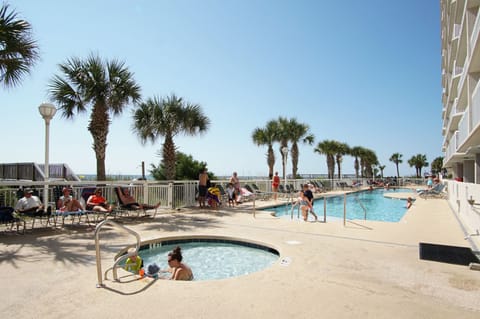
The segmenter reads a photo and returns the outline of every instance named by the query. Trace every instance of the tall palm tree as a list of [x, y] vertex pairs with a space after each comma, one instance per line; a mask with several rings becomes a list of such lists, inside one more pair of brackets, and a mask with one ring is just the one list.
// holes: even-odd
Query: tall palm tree
[[32, 37], [32, 28], [29, 22], [17, 17], [17, 12], [9, 10], [9, 5], [3, 3], [0, 9], [0, 82], [6, 87], [12, 87], [19, 84], [23, 76], [30, 73], [31, 69], [35, 64], [39, 58], [39, 50], [36, 42]]
[[297, 178], [298, 165], [299, 155], [298, 142], [302, 141], [301, 142], [305, 144], [312, 145], [314, 142], [314, 135], [309, 132], [309, 126], [306, 124], [300, 123], [294, 118], [289, 120], [288, 127], [288, 132], [289, 139], [292, 143], [291, 149], [292, 163], [292, 176], [294, 179]]
[[49, 93], [51, 98], [59, 107], [65, 118], [73, 118], [76, 113], [84, 113], [91, 107], [90, 121], [87, 128], [93, 137], [93, 148], [96, 154], [97, 180], [106, 180], [105, 165], [107, 138], [111, 117], [120, 115], [128, 104], [137, 102], [140, 98], [140, 88], [134, 80], [133, 75], [123, 63], [116, 60], [108, 61], [91, 54], [87, 59], [72, 58], [59, 65], [63, 77], [55, 74], [49, 85]]
[[349, 144], [338, 142], [336, 144], [336, 151], [335, 158], [337, 166], [338, 175], [338, 179], [341, 179], [341, 164], [343, 161], [343, 156], [347, 154], [349, 154], [350, 149], [348, 145]]
[[375, 152], [372, 150], [368, 149], [364, 149], [361, 155], [361, 160], [362, 171], [364, 172], [364, 176], [368, 178], [372, 178], [374, 176], [373, 171], [373, 166], [378, 165], [378, 159]]
[[403, 156], [403, 155], [399, 153], [395, 153], [393, 154], [392, 154], [389, 160], [394, 163], [395, 163], [396, 167], [397, 175], [397, 179], [399, 179], [400, 178], [399, 173], [399, 164], [403, 162], [402, 158]]
[[383, 172], [386, 167], [385, 165], [379, 165], [378, 167], [380, 171], [381, 176], [382, 180], [384, 178], [383, 173]]
[[267, 163], [269, 170], [269, 178], [273, 178], [273, 173], [275, 162], [275, 156], [273, 148], [273, 143], [277, 140], [278, 130], [278, 123], [274, 120], [270, 120], [264, 128], [257, 128], [253, 131], [252, 136], [252, 141], [258, 146], [268, 145], [266, 146], [268, 147], [266, 156], [267, 158]]
[[413, 156], [408, 160], [408, 164], [412, 167], [415, 167], [416, 171], [416, 177], [419, 178], [421, 177], [421, 173], [422, 167], [428, 167], [429, 163], [427, 161], [426, 155], [422, 154], [418, 154], [414, 156]]
[[359, 172], [360, 166], [359, 159], [364, 150], [364, 148], [359, 146], [356, 146], [351, 148], [349, 154], [354, 157], [354, 166], [356, 178], [357, 180], [359, 177]]
[[338, 142], [333, 140], [325, 140], [323, 141], [318, 143], [314, 151], [320, 154], [326, 155], [327, 166], [328, 174], [328, 178], [330, 179], [334, 179], [335, 163], [336, 147]]
[[206, 132], [209, 128], [210, 122], [209, 118], [203, 114], [200, 105], [186, 102], [172, 93], [170, 96], [161, 99], [157, 97], [150, 98], [139, 104], [133, 115], [134, 121], [133, 130], [140, 138], [143, 144], [149, 140], [153, 143], [161, 136], [165, 137], [162, 150], [163, 162], [165, 165], [165, 173], [167, 180], [172, 180], [175, 178], [176, 152], [176, 147], [174, 142], [174, 138], [177, 134], [181, 133], [192, 136]]

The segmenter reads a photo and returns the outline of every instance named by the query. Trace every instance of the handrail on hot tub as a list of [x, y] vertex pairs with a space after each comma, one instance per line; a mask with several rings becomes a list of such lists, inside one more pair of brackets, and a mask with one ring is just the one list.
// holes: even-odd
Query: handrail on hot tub
[[[95, 231], [96, 260], [97, 270], [97, 288], [103, 287], [101, 263], [99, 235], [101, 229], [105, 224], [109, 224], [120, 228], [136, 237], [136, 244], [135, 251], [126, 254], [117, 259], [112, 267], [114, 280], [118, 280], [117, 271], [117, 267], [120, 262], [126, 259], [131, 256], [138, 254], [140, 247], [141, 240], [140, 235], [136, 232], [122, 225], [111, 220], [104, 220], [97, 225]], [[106, 278], [106, 274], [108, 270], [105, 273], [105, 280]]]

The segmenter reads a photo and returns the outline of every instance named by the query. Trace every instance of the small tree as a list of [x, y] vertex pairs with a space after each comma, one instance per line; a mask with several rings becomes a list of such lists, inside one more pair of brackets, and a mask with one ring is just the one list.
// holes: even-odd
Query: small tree
[[443, 157], [437, 157], [432, 161], [431, 166], [432, 173], [436, 174], [440, 172], [442, 170], [443, 166]]
[[[181, 152], [176, 152], [175, 180], [197, 180], [199, 175], [200, 171], [207, 167], [207, 163], [200, 161], [195, 160], [192, 155], [188, 155]], [[158, 166], [151, 165], [152, 169], [150, 172], [155, 180], [167, 180], [166, 166], [163, 159]], [[210, 172], [208, 174], [210, 179], [216, 179], [215, 175]], [[157, 155], [162, 158], [162, 152], [158, 151]]]

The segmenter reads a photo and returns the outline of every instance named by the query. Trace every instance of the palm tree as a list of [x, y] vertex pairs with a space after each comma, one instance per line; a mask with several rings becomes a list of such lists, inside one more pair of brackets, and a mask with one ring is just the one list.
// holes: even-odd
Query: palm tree
[[399, 179], [400, 178], [399, 173], [399, 164], [403, 162], [402, 158], [403, 156], [403, 155], [399, 153], [396, 153], [392, 154], [389, 160], [394, 163], [395, 163], [397, 172], [397, 179]]
[[174, 141], [174, 137], [180, 133], [193, 136], [207, 131], [210, 124], [209, 118], [203, 114], [200, 105], [186, 102], [181, 98], [173, 94], [168, 97], [160, 99], [157, 97], [149, 98], [144, 102], [140, 103], [134, 113], [134, 121], [133, 130], [140, 138], [143, 144], [149, 140], [153, 143], [161, 136], [165, 137], [162, 150], [163, 162], [165, 165], [165, 173], [167, 180], [172, 180], [175, 178], [176, 152], [176, 147]]
[[428, 167], [429, 163], [427, 161], [426, 155], [422, 154], [418, 154], [414, 156], [413, 156], [408, 160], [408, 164], [412, 167], [415, 167], [416, 171], [416, 177], [419, 178], [421, 177], [421, 173], [422, 167]]
[[431, 166], [432, 173], [437, 174], [442, 170], [443, 166], [443, 160], [444, 158], [440, 156], [436, 158], [432, 161]]
[[356, 178], [357, 180], [359, 177], [359, 171], [360, 167], [359, 160], [360, 155], [363, 153], [364, 149], [363, 147], [357, 146], [351, 148], [349, 154], [355, 158], [354, 162], [354, 166]]
[[369, 149], [364, 149], [361, 155], [361, 164], [362, 170], [364, 173], [365, 177], [370, 178], [374, 177], [373, 170], [373, 166], [378, 165], [378, 159], [374, 151]]
[[384, 178], [383, 173], [384, 170], [386, 166], [384, 165], [379, 165], [378, 167], [380, 171], [381, 176], [382, 180]]
[[9, 5], [3, 3], [0, 9], [0, 82], [6, 87], [12, 87], [19, 84], [23, 76], [30, 73], [31, 68], [33, 67], [39, 58], [39, 50], [36, 42], [32, 37], [31, 31], [32, 29], [31, 25], [26, 21], [17, 17], [17, 13], [13, 11], [9, 11]]
[[289, 121], [288, 125], [289, 139], [292, 143], [291, 149], [292, 163], [292, 178], [297, 178], [298, 164], [299, 155], [298, 142], [301, 141], [302, 143], [312, 145], [314, 142], [314, 135], [309, 132], [309, 125], [297, 122], [294, 118]]
[[336, 144], [335, 149], [336, 147], [335, 153], [336, 151], [335, 158], [337, 166], [338, 175], [338, 179], [341, 179], [341, 164], [343, 161], [343, 156], [350, 153], [349, 152], [350, 149], [347, 143], [336, 142]]
[[90, 55], [85, 61], [78, 58], [72, 58], [59, 65], [63, 78], [59, 75], [54, 76], [49, 86], [49, 93], [51, 98], [63, 112], [63, 118], [73, 118], [76, 113], [84, 113], [91, 106], [90, 120], [88, 128], [93, 138], [93, 148], [96, 154], [97, 174], [97, 180], [105, 180], [105, 159], [107, 143], [107, 137], [112, 116], [120, 115], [128, 104], [137, 102], [140, 98], [140, 88], [133, 79], [133, 75], [123, 63], [117, 60], [105, 61], [98, 56]]
[[269, 168], [269, 176], [270, 180], [273, 176], [273, 172], [275, 163], [275, 156], [273, 148], [273, 143], [277, 140], [278, 130], [278, 124], [275, 120], [271, 120], [266, 124], [265, 128], [257, 128], [253, 131], [252, 135], [252, 139], [254, 143], [258, 146], [267, 145], [268, 148], [266, 156], [267, 158], [267, 164]]
[[328, 172], [328, 176], [329, 180], [334, 178], [335, 164], [336, 146], [338, 142], [333, 140], [325, 140], [323, 141], [318, 143], [316, 149], [315, 147], [314, 152], [318, 152], [317, 153], [326, 155], [327, 167]]

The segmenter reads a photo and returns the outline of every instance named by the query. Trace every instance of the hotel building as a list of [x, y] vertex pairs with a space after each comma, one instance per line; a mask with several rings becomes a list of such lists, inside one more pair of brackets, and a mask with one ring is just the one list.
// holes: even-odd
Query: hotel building
[[480, 184], [480, 50], [480, 42], [479, 38], [480, 28], [480, 0], [441, 0], [441, 32], [442, 76], [442, 101], [443, 107], [442, 114], [443, 124], [442, 128], [443, 142], [442, 150], [445, 154], [444, 159], [444, 166], [453, 178], [468, 183]]

